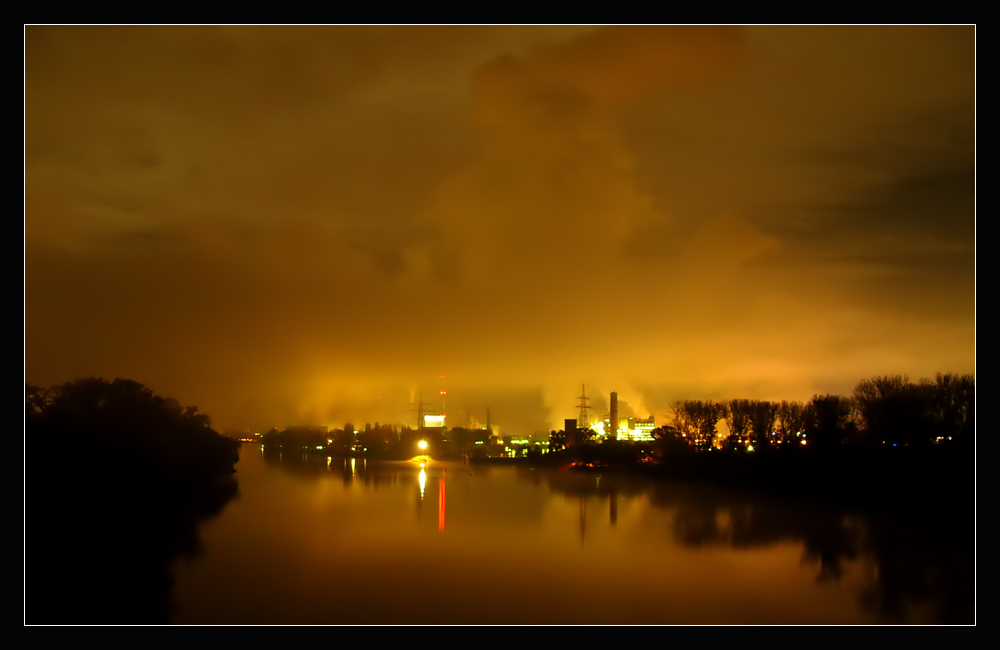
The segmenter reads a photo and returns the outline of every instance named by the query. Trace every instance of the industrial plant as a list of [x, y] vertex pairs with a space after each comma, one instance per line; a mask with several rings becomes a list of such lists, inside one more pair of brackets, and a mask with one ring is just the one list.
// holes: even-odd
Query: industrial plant
[[602, 420], [596, 421], [591, 418], [589, 402], [584, 385], [577, 405], [579, 412], [578, 419], [565, 419], [565, 431], [569, 433], [574, 430], [579, 429], [593, 431], [595, 440], [644, 441], [652, 441], [655, 424], [654, 415], [643, 418], [631, 416], [624, 418], [619, 417], [617, 392], [610, 392], [610, 407], [609, 412]]

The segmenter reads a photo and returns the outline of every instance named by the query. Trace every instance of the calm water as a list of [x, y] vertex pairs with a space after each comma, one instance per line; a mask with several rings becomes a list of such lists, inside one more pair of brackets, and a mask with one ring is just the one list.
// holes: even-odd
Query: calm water
[[909, 528], [813, 508], [630, 477], [432, 462], [423, 470], [415, 463], [263, 457], [259, 446], [245, 446], [238, 468], [241, 496], [202, 529], [203, 554], [178, 566], [174, 594], [177, 623], [319, 624], [486, 623], [560, 624], [903, 623], [973, 622], [972, 549], [938, 526]]

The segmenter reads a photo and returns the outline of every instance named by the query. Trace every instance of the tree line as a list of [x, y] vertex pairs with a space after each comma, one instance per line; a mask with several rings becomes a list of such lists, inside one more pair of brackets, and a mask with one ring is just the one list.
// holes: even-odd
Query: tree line
[[198, 528], [201, 522], [218, 514], [237, 492], [235, 466], [239, 458], [239, 442], [219, 434], [211, 426], [208, 416], [131, 380], [88, 378], [46, 388], [26, 384], [24, 429], [25, 571], [25, 621], [31, 624], [81, 624], [166, 623], [170, 620], [172, 572], [178, 558], [196, 555], [199, 545]]
[[[860, 445], [928, 446], [934, 444], [959, 445], [973, 443], [975, 428], [975, 375], [938, 374], [933, 378], [912, 382], [904, 375], [878, 376], [859, 381], [850, 397], [830, 394], [816, 395], [808, 402], [735, 399], [719, 401], [686, 400], [674, 402], [671, 422], [655, 431], [658, 438], [683, 442], [698, 448], [727, 448], [766, 449], [788, 444], [805, 445], [822, 448], [847, 444]], [[729, 432], [725, 440], [718, 440], [719, 423], [724, 421]]]
[[[474, 429], [455, 427], [447, 430], [434, 428], [414, 429], [405, 425], [375, 424], [366, 423], [363, 430], [354, 428], [354, 424], [346, 423], [343, 428], [334, 428], [326, 432], [294, 428], [281, 431], [275, 428], [263, 434], [261, 441], [266, 450], [291, 449], [308, 451], [313, 450], [327, 454], [346, 455], [363, 455], [373, 458], [402, 459], [425, 453], [433, 457], [458, 457], [471, 453], [477, 443], [489, 442], [491, 434], [485, 429]], [[427, 444], [424, 448], [417, 445], [422, 441]]]

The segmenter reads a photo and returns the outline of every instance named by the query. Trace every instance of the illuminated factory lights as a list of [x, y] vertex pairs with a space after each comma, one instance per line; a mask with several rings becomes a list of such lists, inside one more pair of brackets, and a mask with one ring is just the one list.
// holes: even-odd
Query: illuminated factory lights
[[632, 417], [621, 419], [616, 433], [613, 437], [608, 434], [610, 427], [610, 418], [605, 418], [604, 422], [595, 422], [592, 427], [598, 439], [614, 439], [624, 441], [650, 441], [654, 440], [653, 432], [655, 428], [655, 419], [653, 415], [647, 418], [638, 418]]

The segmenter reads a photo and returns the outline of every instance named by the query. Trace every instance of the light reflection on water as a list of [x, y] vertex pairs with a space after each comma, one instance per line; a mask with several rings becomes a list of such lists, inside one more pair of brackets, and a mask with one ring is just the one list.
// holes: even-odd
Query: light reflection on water
[[[177, 623], [568, 623], [828, 623], [939, 622], [948, 617], [943, 597], [886, 587], [878, 569], [887, 553], [871, 546], [878, 533], [865, 520], [723, 492], [668, 484], [634, 477], [435, 462], [382, 462], [286, 454], [273, 460], [245, 447], [238, 471], [241, 497], [202, 530], [204, 553], [200, 560], [178, 567], [175, 595]], [[891, 569], [914, 571], [913, 565]]]

